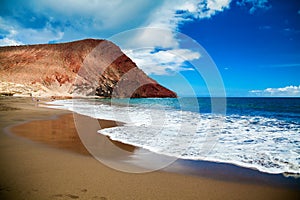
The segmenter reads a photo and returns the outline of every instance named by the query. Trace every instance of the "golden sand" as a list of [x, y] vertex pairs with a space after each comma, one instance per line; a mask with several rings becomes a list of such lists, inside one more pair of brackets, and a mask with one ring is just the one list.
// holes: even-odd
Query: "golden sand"
[[[88, 155], [75, 130], [71, 114], [65, 111], [37, 107], [23, 99], [14, 100], [2, 99], [1, 103], [7, 107], [13, 108], [17, 107], [20, 109], [3, 109], [0, 113], [1, 126], [0, 141], [0, 156], [1, 160], [0, 171], [0, 199], [97, 199], [106, 200], [118, 199], [122, 200], [129, 199], [225, 199], [297, 199], [300, 191], [290, 189], [254, 184], [225, 181], [158, 171], [144, 174], [135, 174], [120, 172], [106, 166]], [[100, 120], [101, 126], [115, 126], [114, 122]], [[115, 143], [128, 151], [133, 151], [135, 147]], [[13, 124], [21, 124], [10, 127], [11, 135], [2, 129]]]

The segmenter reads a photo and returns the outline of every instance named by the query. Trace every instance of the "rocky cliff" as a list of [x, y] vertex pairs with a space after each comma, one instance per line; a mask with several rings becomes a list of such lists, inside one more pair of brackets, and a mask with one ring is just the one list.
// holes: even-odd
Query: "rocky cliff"
[[129, 58], [114, 44], [105, 40], [87, 39], [68, 43], [32, 45], [8, 47], [0, 47], [0, 93], [6, 95], [20, 95], [47, 96], [87, 96], [116, 97], [132, 97], [136, 98], [143, 97], [176, 97], [175, 93], [160, 85], [155, 81], [147, 76], [143, 71], [139, 69], [133, 61]]

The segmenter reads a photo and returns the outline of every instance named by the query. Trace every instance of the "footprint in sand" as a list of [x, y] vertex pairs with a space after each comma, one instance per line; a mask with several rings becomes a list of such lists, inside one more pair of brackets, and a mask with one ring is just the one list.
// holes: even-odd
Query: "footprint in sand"
[[71, 198], [74, 199], [78, 199], [79, 197], [80, 196], [69, 194], [66, 195], [66, 196]]
[[82, 189], [81, 192], [87, 192], [87, 189]]
[[52, 197], [63, 198], [64, 197], [68, 197], [72, 199], [79, 199], [79, 196], [70, 194], [62, 195], [64, 194], [54, 194], [56, 195], [52, 195]]

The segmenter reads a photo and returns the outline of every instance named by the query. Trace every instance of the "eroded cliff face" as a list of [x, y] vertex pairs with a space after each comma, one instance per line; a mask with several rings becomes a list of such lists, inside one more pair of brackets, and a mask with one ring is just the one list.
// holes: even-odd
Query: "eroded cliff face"
[[143, 71], [138, 68], [134, 62], [121, 51], [119, 47], [108, 41], [104, 40], [86, 39], [86, 40], [57, 44], [51, 44], [33, 45], [10, 47], [0, 47], [0, 93], [7, 95], [27, 95], [31, 94], [34, 96], [87, 96], [116, 97], [131, 97], [135, 98], [146, 97], [176, 97], [175, 93], [160, 85], [155, 81], [147, 76]]

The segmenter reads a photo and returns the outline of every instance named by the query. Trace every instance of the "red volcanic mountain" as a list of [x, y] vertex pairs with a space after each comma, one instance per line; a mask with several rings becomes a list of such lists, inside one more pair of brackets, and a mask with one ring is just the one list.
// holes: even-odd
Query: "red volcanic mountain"
[[176, 97], [175, 93], [160, 85], [154, 80], [150, 78], [141, 70], [137, 67], [135, 63], [120, 50], [121, 49], [111, 42], [104, 40], [87, 39], [68, 43], [52, 44], [31, 45], [8, 47], [0, 47], [0, 93], [7, 95], [20, 95], [47, 96], [87, 96], [116, 97], [132, 97], [136, 98], [143, 97]]

